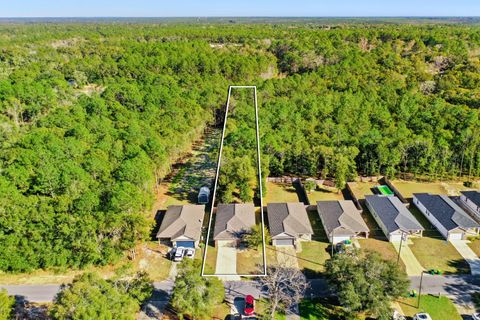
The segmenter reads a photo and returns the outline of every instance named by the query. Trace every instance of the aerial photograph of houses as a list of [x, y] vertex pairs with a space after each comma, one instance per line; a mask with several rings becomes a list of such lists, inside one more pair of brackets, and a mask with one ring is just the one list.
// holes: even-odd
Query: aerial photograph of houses
[[5, 2], [0, 11], [0, 320], [185, 320], [443, 320], [480, 319], [480, 2], [475, 0], [331, 1], [297, 0], [228, 1], [206, 0], [86, 0], [82, 1], [26, 0]]

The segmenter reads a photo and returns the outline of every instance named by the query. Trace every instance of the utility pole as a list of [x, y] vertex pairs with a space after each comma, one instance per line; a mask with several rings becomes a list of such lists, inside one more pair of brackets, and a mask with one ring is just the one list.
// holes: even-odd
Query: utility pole
[[418, 304], [417, 308], [421, 307], [420, 306], [420, 302], [421, 298], [422, 287], [423, 277], [424, 271], [421, 272], [420, 284], [418, 298]]

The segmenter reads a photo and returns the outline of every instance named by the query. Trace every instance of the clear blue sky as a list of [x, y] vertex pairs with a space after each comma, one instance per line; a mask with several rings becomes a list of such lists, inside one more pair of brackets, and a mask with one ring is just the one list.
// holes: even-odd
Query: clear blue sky
[[480, 16], [480, 0], [319, 0], [187, 0], [0, 0], [0, 17], [180, 17], [229, 16]]

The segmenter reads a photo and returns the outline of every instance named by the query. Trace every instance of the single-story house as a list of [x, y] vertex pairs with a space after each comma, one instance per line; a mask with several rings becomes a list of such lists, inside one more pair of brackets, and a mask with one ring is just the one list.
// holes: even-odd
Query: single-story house
[[368, 226], [361, 216], [361, 210], [358, 210], [352, 200], [342, 200], [340, 201], [317, 201], [317, 210], [321, 221], [330, 242], [334, 244], [347, 240], [351, 240], [354, 238], [361, 237], [368, 238], [369, 230]]
[[219, 204], [216, 210], [215, 217], [214, 234], [213, 238], [217, 246], [219, 241], [224, 241], [235, 242], [232, 244], [237, 245], [241, 241], [244, 234], [250, 231], [255, 224], [255, 208], [253, 204], [246, 204], [243, 203], [239, 204]]
[[422, 236], [424, 229], [403, 203], [395, 196], [371, 195], [365, 195], [366, 205], [388, 239], [390, 242], [397, 242], [401, 241], [403, 235], [407, 236]]
[[202, 227], [205, 210], [205, 205], [173, 205], [168, 207], [163, 219], [159, 230], [157, 234], [157, 238], [159, 241], [168, 240], [173, 247], [188, 247], [193, 248], [198, 247], [202, 231]]
[[273, 245], [277, 246], [282, 245], [287, 245], [296, 246], [298, 241], [310, 241], [313, 234], [313, 230], [304, 204], [299, 202], [295, 202], [293, 203], [269, 203], [267, 206], [267, 211], [269, 231], [271, 236]]
[[425, 216], [438, 230], [448, 241], [465, 239], [469, 235], [477, 235], [480, 225], [475, 221], [461, 208], [451, 199], [445, 195], [433, 195], [426, 193], [413, 193], [413, 202], [416, 206]]
[[462, 191], [461, 194], [460, 198], [461, 200], [472, 213], [477, 216], [480, 217], [480, 192], [478, 191]]

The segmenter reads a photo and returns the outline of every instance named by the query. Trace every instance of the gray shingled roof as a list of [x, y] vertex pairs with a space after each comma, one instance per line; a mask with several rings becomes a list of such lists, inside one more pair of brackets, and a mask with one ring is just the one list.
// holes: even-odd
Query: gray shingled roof
[[433, 195], [426, 193], [416, 193], [412, 195], [416, 197], [421, 204], [444, 226], [447, 231], [459, 228], [464, 229], [480, 227], [480, 225], [476, 222], [462, 209], [446, 195]]
[[203, 205], [173, 205], [168, 207], [159, 230], [157, 234], [157, 238], [169, 238], [173, 240], [181, 237], [185, 237], [196, 241], [200, 240], [202, 224], [203, 222], [205, 206]]
[[253, 204], [219, 204], [216, 210], [214, 232], [214, 240], [236, 240], [240, 238], [242, 234], [251, 230], [251, 229], [255, 224], [255, 209]]
[[367, 195], [365, 198], [368, 203], [375, 211], [389, 233], [399, 230], [406, 232], [419, 231], [424, 229], [409, 210], [407, 208], [396, 196]]
[[303, 234], [313, 234], [313, 230], [310, 223], [305, 207], [303, 203], [297, 202], [299, 203], [269, 203], [267, 206], [267, 213], [270, 233], [273, 239], [281, 234], [285, 234], [289, 235], [293, 238], [297, 238]]
[[476, 191], [461, 191], [462, 194], [472, 202], [479, 207], [480, 207], [480, 192]]
[[358, 233], [365, 232], [369, 232], [369, 228], [363, 219], [359, 210], [354, 205], [353, 201], [347, 200], [340, 201], [317, 201], [317, 211], [322, 221], [328, 237], [332, 236], [332, 231], [335, 230], [335, 235], [342, 236], [352, 236]]

